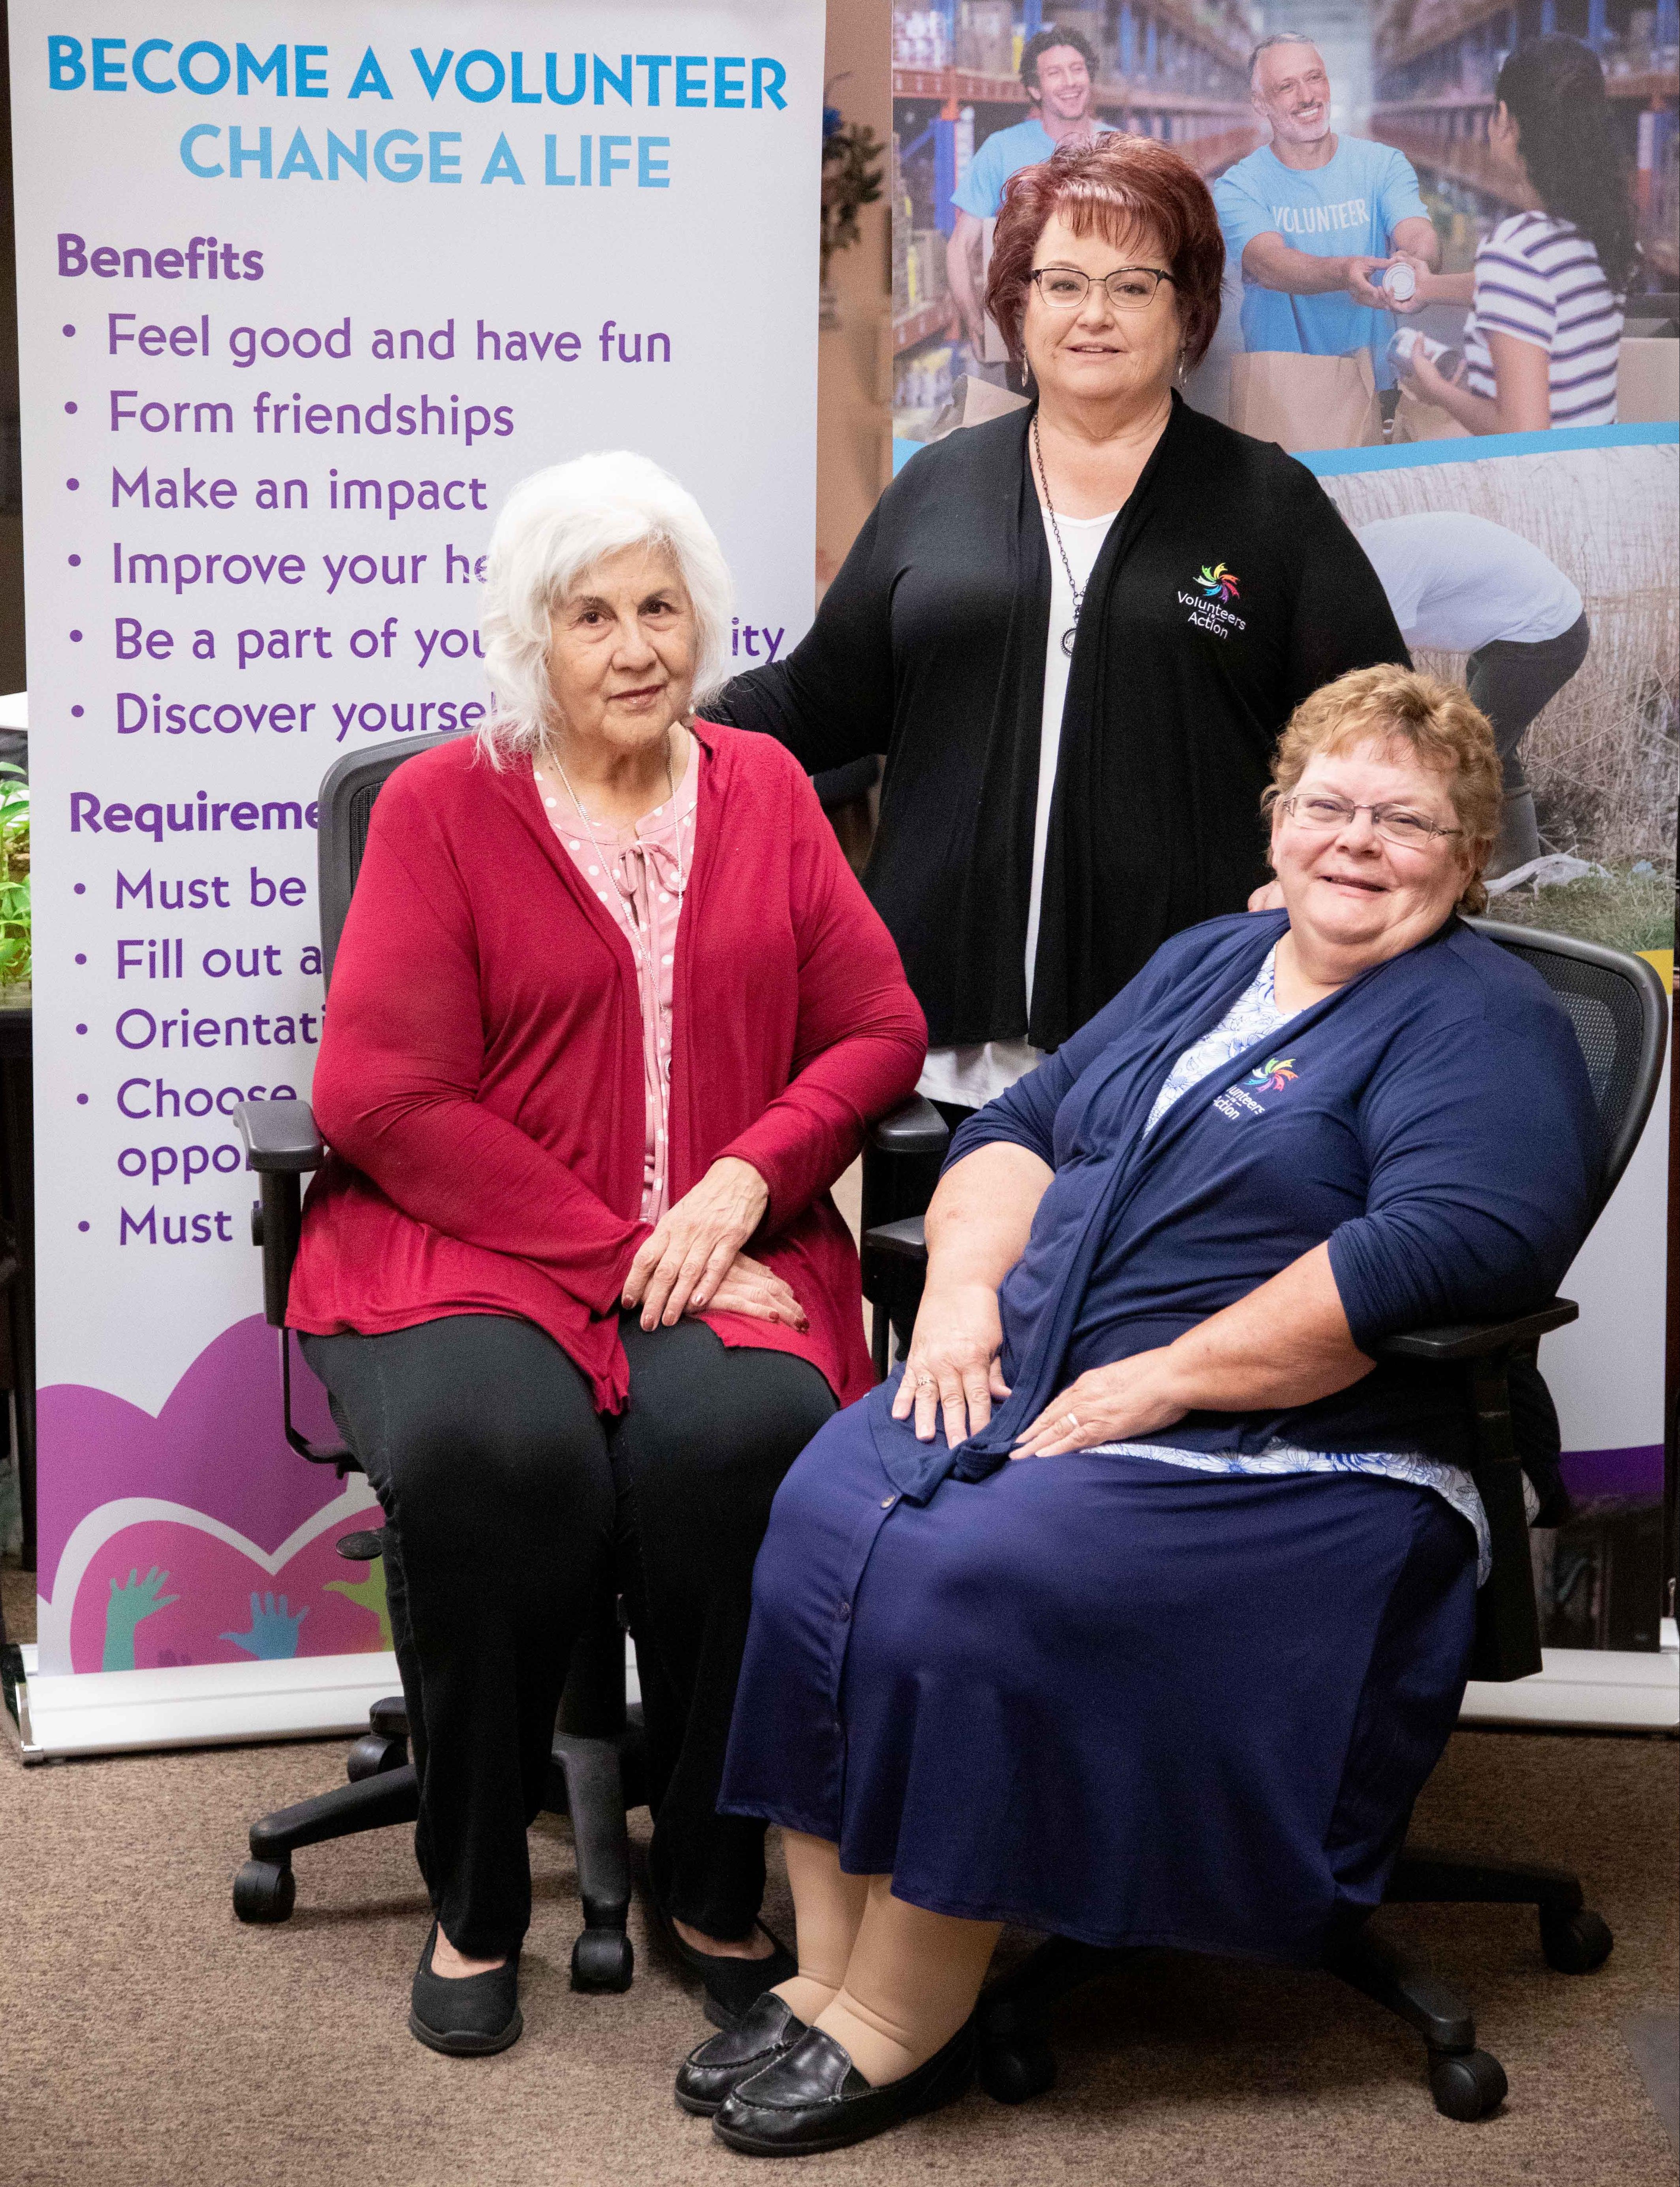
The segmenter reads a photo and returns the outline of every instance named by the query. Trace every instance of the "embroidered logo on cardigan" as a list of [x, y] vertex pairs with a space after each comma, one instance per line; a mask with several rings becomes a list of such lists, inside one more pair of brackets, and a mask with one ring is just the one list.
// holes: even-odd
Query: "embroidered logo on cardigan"
[[1195, 590], [1179, 590], [1177, 595], [1179, 604], [1191, 610], [1186, 618], [1189, 625], [1224, 639], [1247, 628], [1245, 618], [1233, 612], [1226, 603], [1239, 598], [1239, 580], [1222, 559], [1211, 565], [1204, 563], [1194, 582]]
[[1244, 1115], [1262, 1116], [1268, 1111], [1256, 1096], [1264, 1092], [1279, 1093], [1299, 1077], [1292, 1058], [1273, 1058], [1250, 1073], [1243, 1082], [1230, 1088], [1213, 1102], [1212, 1108], [1229, 1121], [1239, 1121]]
[[1296, 1078], [1299, 1075], [1293, 1067], [1293, 1059], [1278, 1059], [1273, 1058], [1250, 1073], [1244, 1083], [1253, 1088], [1281, 1091], [1288, 1082]]
[[1211, 568], [1205, 565], [1201, 566], [1198, 582], [1204, 594], [1210, 599], [1216, 599], [1223, 604], [1239, 597], [1239, 581], [1222, 560]]

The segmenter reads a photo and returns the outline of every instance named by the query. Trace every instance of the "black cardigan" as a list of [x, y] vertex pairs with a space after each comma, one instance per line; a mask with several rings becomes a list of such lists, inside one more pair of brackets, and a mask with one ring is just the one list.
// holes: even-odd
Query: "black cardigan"
[[1104, 1005], [1173, 932], [1242, 906], [1266, 872], [1259, 804], [1277, 734], [1300, 700], [1347, 669], [1409, 658], [1376, 576], [1320, 484], [1294, 458], [1194, 412], [1175, 395], [1171, 419], [1101, 553], [1085, 598], [1070, 675], [1049, 828], [1030, 1025], [1024, 971], [1050, 591], [1048, 548], [1026, 458], [1030, 409], [952, 434], [915, 456], [881, 498], [823, 602], [812, 630], [786, 659], [734, 679], [707, 716], [776, 736], [814, 773], [876, 751], [886, 754], [878, 834], [864, 884], [896, 942], [936, 1046], [1023, 1038], [1053, 1050]]

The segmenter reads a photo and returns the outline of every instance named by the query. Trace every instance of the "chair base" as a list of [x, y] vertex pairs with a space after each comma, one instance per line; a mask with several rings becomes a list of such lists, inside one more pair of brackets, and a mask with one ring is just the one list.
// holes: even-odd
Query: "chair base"
[[[1337, 1940], [1324, 1962], [1328, 1971], [1415, 2028], [1424, 2040], [1430, 2086], [1438, 2111], [1457, 2121], [1471, 2122], [1497, 2111], [1507, 2094], [1507, 2077], [1497, 2059], [1476, 2046], [1475, 2022], [1468, 2004], [1363, 1922]], [[1578, 1881], [1562, 1870], [1408, 1850], [1397, 1860], [1386, 1896], [1386, 1903], [1532, 1904], [1538, 1913], [1542, 1953], [1552, 1969], [1567, 1974], [1589, 1973], [1606, 1959], [1615, 1941], [1606, 1923], [1584, 1907]], [[1098, 1974], [1112, 1971], [1136, 1953], [1051, 1938], [1013, 1973], [982, 1994], [979, 2010], [979, 2071], [982, 2085], [996, 2100], [1014, 2105], [1047, 2092], [1054, 2083], [1056, 2067], [1044, 2021], [1053, 2004]]]
[[[632, 1892], [630, 1857], [625, 1818], [627, 1808], [645, 1803], [643, 1735], [640, 1707], [631, 1707], [621, 1730], [599, 1737], [557, 1729], [552, 1748], [544, 1811], [572, 1816], [584, 1929], [573, 1947], [570, 1984], [580, 1992], [623, 1992], [633, 1980], [633, 1948], [626, 1930]], [[250, 1856], [233, 1880], [233, 1911], [243, 1923], [276, 1923], [289, 1919], [296, 1900], [292, 1856], [300, 1849], [346, 1836], [416, 1821], [419, 1806], [415, 1770], [408, 1758], [407, 1710], [401, 1696], [378, 1701], [370, 1712], [368, 1731], [350, 1749], [347, 1784], [262, 1818], [250, 1828]]]

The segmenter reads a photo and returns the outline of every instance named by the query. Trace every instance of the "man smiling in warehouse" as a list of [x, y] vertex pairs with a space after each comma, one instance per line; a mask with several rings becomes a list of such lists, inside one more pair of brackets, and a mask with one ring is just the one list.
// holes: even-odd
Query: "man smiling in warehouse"
[[1394, 148], [1331, 131], [1331, 89], [1323, 59], [1310, 38], [1282, 31], [1262, 39], [1250, 59], [1250, 100], [1272, 132], [1272, 140], [1228, 170], [1212, 186], [1231, 267], [1241, 269], [1243, 344], [1247, 350], [1337, 356], [1363, 346], [1371, 351], [1379, 389], [1393, 387], [1396, 375], [1386, 357], [1393, 302], [1379, 285], [1384, 271], [1402, 250], [1435, 267], [1441, 247], [1409, 161]]

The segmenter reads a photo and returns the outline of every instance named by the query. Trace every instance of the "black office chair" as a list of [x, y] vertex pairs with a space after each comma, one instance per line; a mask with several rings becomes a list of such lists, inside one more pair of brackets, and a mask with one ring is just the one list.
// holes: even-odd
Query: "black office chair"
[[[1383, 1354], [1422, 1361], [1462, 1377], [1475, 1437], [1475, 1476], [1492, 1530], [1492, 1571], [1480, 1594], [1471, 1676], [1491, 1683], [1517, 1680], [1542, 1668], [1539, 1626], [1509, 1380], [1513, 1360], [1533, 1358], [1541, 1336], [1577, 1318], [1578, 1307], [1561, 1297], [1509, 1323], [1419, 1330], [1385, 1341]], [[1569, 1015], [1585, 1059], [1604, 1144], [1604, 1165], [1595, 1220], [1621, 1178], [1642, 1132], [1660, 1077], [1667, 1018], [1667, 1000], [1659, 977], [1644, 960], [1594, 943], [1475, 919], [1468, 923], [1538, 970]], [[1471, 2121], [1497, 2107], [1508, 2088], [1498, 2061], [1476, 2047], [1473, 2015], [1460, 1999], [1363, 1923], [1337, 1938], [1325, 1962], [1329, 1971], [1414, 2027], [1425, 2041], [1436, 2106], [1448, 2117]], [[1604, 1963], [1614, 1943], [1608, 1925], [1587, 1909], [1576, 1877], [1551, 1869], [1428, 1852], [1407, 1845], [1397, 1861], [1385, 1896], [1389, 1903], [1517, 1903], [1537, 1908], [1544, 1958], [1559, 1972], [1587, 1973]], [[997, 2100], [1014, 2104], [1048, 2089], [1056, 2071], [1043, 2025], [1048, 2008], [1082, 1982], [1117, 1965], [1127, 1954], [1053, 1938], [982, 1996], [980, 2016], [981, 2082]], [[902, 1327], [913, 1319], [927, 1260], [919, 1215], [865, 1230], [863, 1257], [865, 1293], [877, 1302], [877, 1363], [884, 1372], [886, 1313]]]
[[[585, 1927], [574, 1943], [570, 1981], [579, 1991], [624, 1991], [632, 1982], [634, 1955], [626, 1929], [632, 1889], [625, 1810], [646, 1802], [641, 1708], [626, 1706], [623, 1630], [612, 1582], [606, 1577], [570, 1660], [554, 1734], [544, 1808], [571, 1815]], [[368, 1732], [350, 1750], [347, 1784], [261, 1819], [250, 1830], [250, 1856], [233, 1881], [233, 1910], [243, 1922], [284, 1921], [295, 1905], [294, 1852], [326, 1841], [416, 1820], [418, 1793], [404, 1701], [399, 1695], [374, 1704]], [[244, 1103], [234, 1116], [261, 1191], [252, 1213], [253, 1240], [261, 1248], [265, 1317], [279, 1332], [284, 1422], [287, 1442], [306, 1460], [346, 1472], [362, 1468], [351, 1448], [312, 1444], [292, 1420], [290, 1339], [284, 1322], [300, 1232], [302, 1174], [319, 1167], [326, 1153], [306, 1101]], [[449, 738], [433, 734], [343, 756], [324, 777], [318, 803], [319, 901], [323, 976], [329, 981], [379, 790], [397, 766]], [[930, 1105], [915, 1099], [874, 1127], [864, 1161], [865, 1223], [881, 1223], [910, 1203], [896, 1174], [902, 1168], [919, 1182], [924, 1206], [947, 1129]], [[382, 1553], [379, 1530], [349, 1532], [336, 1543], [340, 1556], [365, 1566]]]

